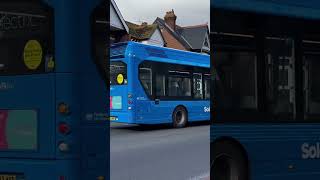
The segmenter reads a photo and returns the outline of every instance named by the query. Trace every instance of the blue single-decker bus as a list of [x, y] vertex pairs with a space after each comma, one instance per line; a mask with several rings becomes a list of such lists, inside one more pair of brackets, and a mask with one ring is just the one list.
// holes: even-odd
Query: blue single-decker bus
[[142, 44], [133, 42], [115, 44], [111, 46], [110, 61], [110, 120], [116, 122], [132, 124], [143, 124], [147, 125], [156, 124], [171, 124], [175, 127], [182, 127], [186, 126], [188, 122], [209, 120], [210, 112], [209, 97], [210, 99], [210, 59], [208, 55], [201, 54]]

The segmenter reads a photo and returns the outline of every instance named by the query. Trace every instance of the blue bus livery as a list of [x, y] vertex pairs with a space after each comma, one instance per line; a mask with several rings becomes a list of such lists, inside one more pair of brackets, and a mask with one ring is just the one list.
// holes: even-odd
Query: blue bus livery
[[80, 2], [76, 0], [63, 1], [59, 0], [21, 0], [17, 1], [4, 0], [0, 2], [0, 130], [0, 180], [72, 180], [107, 179], [109, 171], [109, 140], [108, 136], [109, 128], [106, 119], [108, 96], [106, 85], [106, 58], [108, 4], [99, 0], [85, 0]]
[[211, 180], [283, 180], [318, 179], [320, 175], [319, 167], [320, 119], [320, 54], [320, 1], [314, 1], [282, 0], [284, 1], [244, 0], [231, 1], [223, 0], [212, 1], [211, 12], [212, 25], [211, 32], [212, 46], [214, 50], [212, 62], [212, 72], [214, 72], [212, 100], [211, 150]]
[[197, 121], [209, 120], [209, 111], [210, 79], [209, 66], [210, 68], [209, 56], [201, 54], [141, 44], [132, 42], [111, 45], [110, 59], [110, 106], [111, 110], [110, 115], [110, 119], [115, 122], [134, 124], [155, 124], [172, 123], [174, 127], [184, 127], [188, 122]]

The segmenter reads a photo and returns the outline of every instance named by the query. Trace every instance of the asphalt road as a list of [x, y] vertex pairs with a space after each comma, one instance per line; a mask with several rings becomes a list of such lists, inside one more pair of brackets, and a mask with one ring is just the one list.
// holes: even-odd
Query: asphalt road
[[192, 125], [186, 128], [180, 129], [171, 129], [167, 127], [148, 127], [148, 128], [137, 126], [112, 123], [111, 128], [111, 180], [209, 180], [209, 127], [208, 123], [203, 123]]

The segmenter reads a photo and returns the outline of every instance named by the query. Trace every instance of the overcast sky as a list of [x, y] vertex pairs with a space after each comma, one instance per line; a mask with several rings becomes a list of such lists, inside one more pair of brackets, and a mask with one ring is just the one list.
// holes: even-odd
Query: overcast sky
[[136, 23], [146, 22], [151, 23], [158, 17], [163, 18], [166, 12], [174, 9], [175, 13], [177, 16], [177, 25], [185, 26], [201, 24], [210, 23], [210, 0], [115, 0], [115, 1], [125, 20]]

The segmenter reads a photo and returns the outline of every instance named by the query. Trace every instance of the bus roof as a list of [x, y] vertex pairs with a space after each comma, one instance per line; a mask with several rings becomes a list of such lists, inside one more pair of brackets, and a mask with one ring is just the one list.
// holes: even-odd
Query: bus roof
[[307, 0], [303, 1], [299, 0], [246, 0], [211, 0], [211, 6], [214, 8], [228, 9], [233, 10], [237, 10], [251, 12], [269, 14], [274, 15], [294, 17], [310, 19], [320, 19], [320, 0]]
[[156, 46], [148, 45], [140, 43], [129, 41], [130, 42], [112, 44], [110, 50], [110, 55], [111, 59], [118, 58], [122, 58], [127, 57], [133, 55], [137, 56], [140, 59], [161, 62], [177, 64], [188, 65], [192, 66], [205, 67], [210, 68], [210, 56], [208, 55], [192, 52], [179, 50], [168, 48]]

